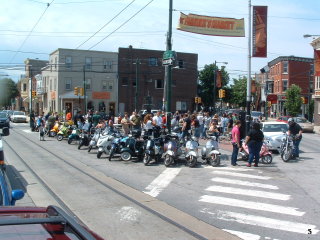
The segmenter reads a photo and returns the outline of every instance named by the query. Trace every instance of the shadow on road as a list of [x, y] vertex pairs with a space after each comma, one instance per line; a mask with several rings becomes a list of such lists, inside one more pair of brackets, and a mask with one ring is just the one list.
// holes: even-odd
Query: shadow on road
[[27, 190], [28, 182], [26, 181], [20, 173], [14, 166], [10, 165], [6, 165], [6, 172], [10, 182], [12, 189], [20, 189], [24, 191], [26, 194]]

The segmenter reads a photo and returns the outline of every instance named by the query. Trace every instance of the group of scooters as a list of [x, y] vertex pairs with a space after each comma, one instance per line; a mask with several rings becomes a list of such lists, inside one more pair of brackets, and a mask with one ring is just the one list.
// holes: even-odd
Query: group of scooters
[[[101, 158], [104, 153], [110, 162], [114, 157], [119, 157], [124, 161], [128, 161], [135, 159], [142, 161], [145, 165], [149, 165], [151, 162], [158, 163], [163, 160], [165, 166], [168, 167], [173, 165], [184, 159], [186, 165], [190, 167], [194, 167], [197, 165], [199, 156], [199, 144], [197, 139], [189, 134], [184, 138], [181, 137], [181, 128], [174, 129], [170, 134], [158, 127], [154, 127], [152, 131], [131, 130], [130, 135], [123, 135], [120, 131], [113, 127], [107, 127], [104, 129], [90, 127], [89, 125], [84, 125], [80, 132], [78, 140], [78, 149], [80, 149], [84, 146], [88, 147], [88, 153], [93, 149], [97, 149], [97, 158]], [[202, 162], [214, 166], [218, 166], [220, 163], [220, 155], [217, 138], [212, 135], [201, 150], [201, 154]]]

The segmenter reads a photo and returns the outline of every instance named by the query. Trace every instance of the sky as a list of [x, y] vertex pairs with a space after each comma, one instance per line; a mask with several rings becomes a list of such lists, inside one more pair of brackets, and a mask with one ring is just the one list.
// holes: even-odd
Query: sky
[[[63, 48], [117, 52], [119, 47], [127, 47], [131, 45], [135, 48], [166, 50], [166, 34], [168, 30], [169, 0], [0, 0], [0, 78], [9, 77], [17, 81], [22, 73], [24, 60], [28, 58], [45, 60], [49, 60], [49, 54], [58, 48]], [[211, 64], [217, 61], [220, 68], [223, 62], [228, 62], [226, 69], [229, 73], [231, 78], [237, 78], [248, 74], [248, 17], [249, 13], [248, 0], [173, 0], [173, 18], [172, 49], [178, 52], [198, 53], [198, 69], [201, 70], [207, 64]], [[280, 56], [286, 56], [313, 57], [312, 38], [304, 38], [303, 34], [320, 35], [319, 25], [320, 21], [320, 0], [251, 0], [251, 5], [268, 6], [268, 49], [267, 58], [252, 58], [252, 74], [257, 73], [272, 60]], [[246, 37], [230, 37], [208, 36], [180, 31], [176, 29], [179, 20], [180, 12], [217, 17], [245, 18]]]

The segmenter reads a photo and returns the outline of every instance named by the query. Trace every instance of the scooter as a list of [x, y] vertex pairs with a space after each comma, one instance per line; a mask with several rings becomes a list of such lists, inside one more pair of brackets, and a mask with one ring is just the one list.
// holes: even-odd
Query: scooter
[[131, 160], [132, 157], [137, 157], [139, 161], [143, 160], [144, 142], [143, 140], [138, 140], [141, 134], [141, 131], [139, 130], [133, 130], [131, 134], [127, 140], [126, 141], [126, 146], [121, 149], [120, 153], [120, 157], [123, 161], [127, 161]]
[[[273, 159], [272, 154], [268, 147], [266, 142], [263, 142], [263, 144], [260, 151], [260, 159], [263, 164], [271, 164]], [[245, 143], [245, 140], [242, 140], [242, 151], [239, 152], [239, 153], [244, 161], [248, 161], [249, 157], [249, 151], [248, 147]]]
[[112, 142], [109, 157], [109, 161], [111, 161], [115, 154], [121, 154], [121, 152], [122, 148], [126, 147], [127, 141], [129, 137], [127, 136], [123, 137], [119, 134], [116, 134], [116, 136]]
[[60, 122], [56, 122], [51, 130], [50, 128], [48, 133], [49, 135], [49, 137], [55, 137], [59, 131], [60, 124], [58, 123]]
[[159, 162], [163, 153], [163, 145], [164, 145], [162, 137], [157, 138], [153, 138], [150, 136], [146, 136], [145, 139], [146, 141], [144, 155], [143, 161], [144, 165], [148, 165], [151, 160], [154, 159], [156, 163]]
[[178, 135], [173, 133], [172, 135], [166, 135], [165, 138], [164, 150], [165, 152], [163, 155], [164, 160], [164, 164], [167, 168], [168, 167], [176, 161], [181, 154], [182, 156], [182, 152]]
[[68, 137], [68, 144], [70, 144], [74, 141], [79, 141], [80, 139], [80, 129], [76, 128], [74, 128], [71, 133]]
[[116, 135], [115, 133], [108, 130], [107, 131], [103, 131], [105, 132], [99, 136], [101, 137], [98, 139], [97, 146], [98, 147], [97, 158], [100, 158], [103, 153], [104, 153], [108, 155], [110, 154], [111, 146], [112, 142], [114, 139]]
[[64, 125], [62, 125], [57, 135], [57, 139], [58, 141], [62, 141], [64, 137], [65, 138], [68, 138], [69, 134], [70, 134], [71, 128], [70, 126], [68, 127]]
[[98, 141], [102, 133], [102, 129], [98, 128], [99, 129], [95, 129], [94, 135], [92, 137], [89, 144], [88, 152], [89, 152], [93, 149], [91, 148], [96, 148], [97, 146]]
[[79, 137], [80, 137], [79, 143], [78, 145], [78, 149], [81, 149], [82, 146], [89, 146], [90, 142], [91, 139], [94, 133], [94, 128], [91, 128], [91, 124], [90, 123], [86, 123], [83, 127]]
[[196, 138], [190, 135], [187, 136], [187, 141], [185, 147], [185, 157], [187, 166], [191, 167], [195, 167], [197, 163], [198, 154], [198, 150], [199, 144]]
[[207, 135], [207, 136], [209, 139], [206, 143], [205, 147], [202, 148], [201, 153], [202, 159], [206, 161], [206, 163], [209, 163], [210, 165], [215, 167], [220, 165], [220, 157], [221, 153], [219, 151], [219, 145], [216, 136], [208, 134]]

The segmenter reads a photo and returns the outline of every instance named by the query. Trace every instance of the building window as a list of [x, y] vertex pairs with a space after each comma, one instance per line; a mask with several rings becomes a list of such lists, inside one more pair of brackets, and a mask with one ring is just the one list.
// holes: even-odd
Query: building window
[[71, 90], [71, 86], [72, 80], [71, 78], [65, 78], [65, 89], [67, 90]]
[[65, 62], [65, 66], [67, 69], [71, 69], [72, 67], [72, 57], [70, 56], [66, 56]]
[[122, 86], [128, 86], [128, 77], [123, 77], [122, 80]]
[[51, 92], [52, 90], [52, 79], [50, 79], [50, 85], [49, 88]]
[[27, 84], [25, 82], [23, 85], [23, 92], [26, 92], [27, 90]]
[[54, 87], [53, 90], [56, 91], [57, 87], [57, 78], [56, 77], [54, 78], [53, 87]]
[[283, 73], [288, 73], [288, 62], [283, 62]]
[[178, 67], [180, 68], [184, 68], [184, 61], [183, 60], [179, 60], [178, 63]]
[[55, 69], [57, 69], [57, 64], [58, 62], [57, 57], [55, 57]]
[[158, 66], [157, 59], [158, 58], [153, 57], [149, 57], [149, 66]]
[[164, 81], [162, 79], [159, 79], [155, 80], [155, 88], [158, 89], [163, 89], [164, 85]]
[[109, 82], [108, 85], [108, 91], [112, 91], [113, 89], [113, 82]]
[[85, 66], [86, 70], [91, 70], [92, 66], [92, 58], [90, 57], [86, 57], [85, 60]]
[[282, 80], [283, 86], [283, 91], [286, 91], [288, 87], [288, 80], [287, 79], [283, 80], [285, 79]]
[[103, 90], [107, 90], [107, 81], [105, 80], [103, 81], [102, 82], [102, 88]]
[[103, 62], [103, 70], [106, 71], [113, 69], [112, 68], [112, 61], [110, 61], [106, 59], [104, 59]]
[[320, 90], [320, 76], [316, 76], [315, 79], [315, 90]]
[[86, 91], [87, 90], [91, 90], [91, 79], [86, 79], [85, 84]]
[[132, 79], [132, 86], [135, 87], [136, 87], [136, 79]]

